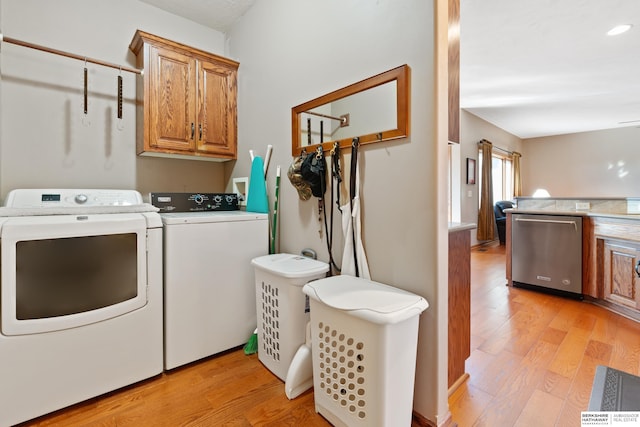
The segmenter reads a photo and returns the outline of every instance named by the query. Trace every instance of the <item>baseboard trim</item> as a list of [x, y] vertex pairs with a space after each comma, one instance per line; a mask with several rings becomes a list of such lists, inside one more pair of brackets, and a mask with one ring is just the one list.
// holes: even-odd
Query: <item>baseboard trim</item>
[[584, 294], [584, 301], [588, 302], [608, 310], [612, 312], [636, 322], [640, 322], [640, 312], [635, 310], [618, 305], [602, 299], [598, 299]]
[[448, 390], [448, 397], [450, 397], [470, 376], [469, 374], [465, 372], [464, 374], [460, 376], [460, 378], [454, 382]]
[[412, 427], [457, 427], [457, 423], [452, 420], [451, 412], [448, 412], [446, 417], [443, 422], [439, 424], [439, 425], [426, 418], [417, 412], [413, 411], [412, 418], [413, 418]]
[[471, 246], [471, 249], [478, 249], [486, 247], [500, 246], [500, 243], [498, 239], [494, 240], [479, 242], [476, 244]]

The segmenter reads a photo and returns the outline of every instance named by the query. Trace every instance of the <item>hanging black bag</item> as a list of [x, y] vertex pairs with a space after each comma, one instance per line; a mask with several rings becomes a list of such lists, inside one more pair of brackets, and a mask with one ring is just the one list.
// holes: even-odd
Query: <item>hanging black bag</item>
[[326, 190], [326, 164], [323, 151], [322, 146], [319, 146], [314, 155], [308, 155], [303, 161], [301, 167], [301, 174], [304, 180], [308, 183], [311, 188], [312, 193], [314, 197], [322, 198]]

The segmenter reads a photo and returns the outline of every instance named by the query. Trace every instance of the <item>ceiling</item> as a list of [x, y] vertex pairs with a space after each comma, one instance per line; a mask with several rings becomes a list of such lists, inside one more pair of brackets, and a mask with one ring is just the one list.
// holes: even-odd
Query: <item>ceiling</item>
[[[462, 108], [521, 138], [527, 138], [640, 125], [640, 0], [482, 0], [461, 0], [461, 74], [460, 79]], [[624, 23], [635, 25], [629, 32], [616, 36], [607, 36], [606, 32], [615, 26]]]
[[[461, 0], [461, 49], [460, 102], [461, 108], [521, 138], [528, 138], [640, 125], [640, 1], [636, 0]], [[224, 32], [252, 6], [255, 0], [141, 0], [172, 13]], [[605, 32], [622, 22], [635, 25], [629, 32], [616, 36], [607, 36]]]
[[257, 0], [140, 0], [143, 2], [157, 7], [173, 14], [177, 15], [222, 32], [226, 32]]

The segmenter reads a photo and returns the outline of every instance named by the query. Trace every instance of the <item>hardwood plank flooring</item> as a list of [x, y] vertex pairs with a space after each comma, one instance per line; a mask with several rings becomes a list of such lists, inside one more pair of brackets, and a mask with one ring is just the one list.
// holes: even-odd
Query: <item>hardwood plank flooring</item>
[[[465, 364], [470, 377], [448, 399], [453, 418], [459, 427], [479, 426], [502, 427], [571, 427], [580, 425], [580, 411], [586, 410], [596, 365], [602, 364], [634, 374], [640, 374], [640, 324], [588, 303], [506, 286], [504, 245], [472, 250], [471, 355]], [[20, 427], [45, 426], [83, 427], [140, 426], [328, 426], [328, 422], [315, 413], [312, 390], [289, 402], [285, 395], [283, 383], [261, 365], [256, 355], [245, 356], [240, 348], [172, 371], [25, 423]]]
[[596, 365], [607, 365], [636, 375], [640, 375], [640, 324], [592, 304], [533, 291], [506, 287], [504, 246], [495, 245], [473, 249], [471, 259], [471, 311], [472, 354], [465, 365], [470, 376], [448, 399], [454, 421], [460, 426], [521, 427], [567, 427], [580, 426], [580, 412], [587, 409]]
[[171, 371], [147, 380], [87, 401], [25, 423], [20, 426], [63, 426], [67, 427], [108, 426], [231, 426], [330, 426], [328, 422], [314, 411], [313, 391], [308, 391], [296, 399], [289, 401], [284, 393], [284, 384], [261, 364], [256, 355], [247, 356], [241, 349], [235, 349]]

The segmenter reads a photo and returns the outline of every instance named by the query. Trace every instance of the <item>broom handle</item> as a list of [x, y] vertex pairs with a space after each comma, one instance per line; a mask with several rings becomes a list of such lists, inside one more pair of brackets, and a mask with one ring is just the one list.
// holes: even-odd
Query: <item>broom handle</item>
[[275, 195], [274, 206], [273, 219], [271, 233], [271, 240], [270, 253], [275, 255], [276, 251], [276, 239], [277, 219], [279, 196], [280, 178], [281, 170], [278, 164], [276, 175], [276, 182]]

